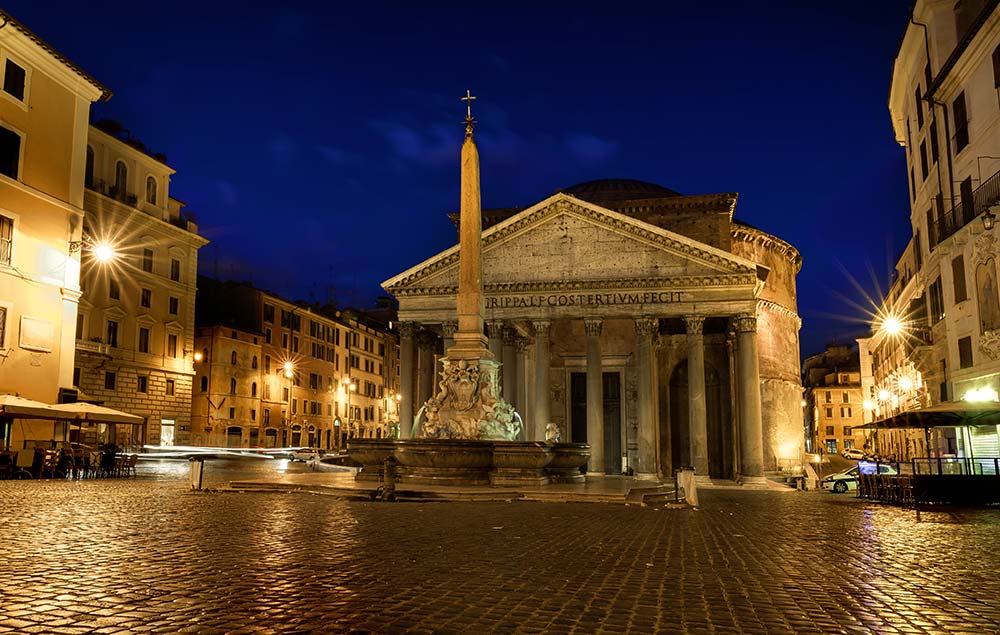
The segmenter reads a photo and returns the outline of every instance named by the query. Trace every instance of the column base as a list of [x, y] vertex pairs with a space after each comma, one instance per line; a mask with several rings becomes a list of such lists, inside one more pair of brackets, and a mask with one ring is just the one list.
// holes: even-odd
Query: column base
[[766, 488], [769, 480], [762, 476], [747, 476], [741, 475], [739, 478], [740, 484], [745, 487], [758, 488]]

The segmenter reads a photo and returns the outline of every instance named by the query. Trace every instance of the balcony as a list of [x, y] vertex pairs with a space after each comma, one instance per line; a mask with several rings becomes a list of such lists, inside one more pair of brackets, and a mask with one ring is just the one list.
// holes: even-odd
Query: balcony
[[973, 191], [971, 201], [961, 201], [935, 223], [934, 234], [934, 245], [938, 244], [975, 219], [992, 206], [1000, 203], [1000, 170], [993, 176], [981, 183], [979, 187]]

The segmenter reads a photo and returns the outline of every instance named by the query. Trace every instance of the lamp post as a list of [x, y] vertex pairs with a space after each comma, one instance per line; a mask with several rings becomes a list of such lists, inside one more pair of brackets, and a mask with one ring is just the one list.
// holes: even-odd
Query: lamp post
[[348, 437], [352, 437], [353, 428], [351, 402], [351, 392], [357, 391], [357, 384], [352, 380], [350, 376], [345, 376], [342, 380], [346, 395], [347, 412], [348, 432]]
[[288, 431], [291, 425], [292, 419], [292, 389], [294, 373], [294, 364], [290, 361], [285, 361], [283, 367], [285, 376], [288, 380], [288, 392], [287, 415], [283, 424], [282, 437], [282, 447], [287, 447], [288, 443]]

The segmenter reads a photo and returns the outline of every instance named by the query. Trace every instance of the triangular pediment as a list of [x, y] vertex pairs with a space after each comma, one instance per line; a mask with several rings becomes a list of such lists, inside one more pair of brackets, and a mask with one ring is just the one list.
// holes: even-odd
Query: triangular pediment
[[[757, 281], [757, 265], [751, 261], [678, 234], [581, 200], [563, 193], [559, 193], [486, 230], [483, 234], [482, 274], [484, 289], [543, 289], [555, 285], [565, 286], [577, 283], [583, 287], [612, 285], [619, 281], [669, 280], [691, 286], [736, 285], [753, 287]], [[428, 293], [448, 293], [457, 288], [459, 249], [457, 245], [382, 283], [385, 289], [393, 294]]]

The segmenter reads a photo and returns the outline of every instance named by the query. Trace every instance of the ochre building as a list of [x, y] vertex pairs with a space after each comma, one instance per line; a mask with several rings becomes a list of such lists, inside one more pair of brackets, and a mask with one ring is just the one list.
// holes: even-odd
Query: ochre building
[[[482, 244], [483, 301], [491, 352], [502, 364], [502, 391], [524, 420], [527, 440], [543, 440], [549, 423], [557, 425], [563, 441], [588, 442], [593, 447], [589, 473], [669, 474], [680, 466], [693, 466], [698, 474], [721, 478], [761, 478], [765, 472], [799, 465], [803, 438], [795, 277], [802, 263], [798, 251], [777, 237], [733, 220], [737, 194], [682, 195], [664, 187], [635, 180], [599, 180], [572, 186], [528, 208], [484, 210]], [[459, 248], [455, 245], [382, 284], [399, 301], [402, 435], [433, 389], [437, 358], [448, 348], [455, 327]]]

